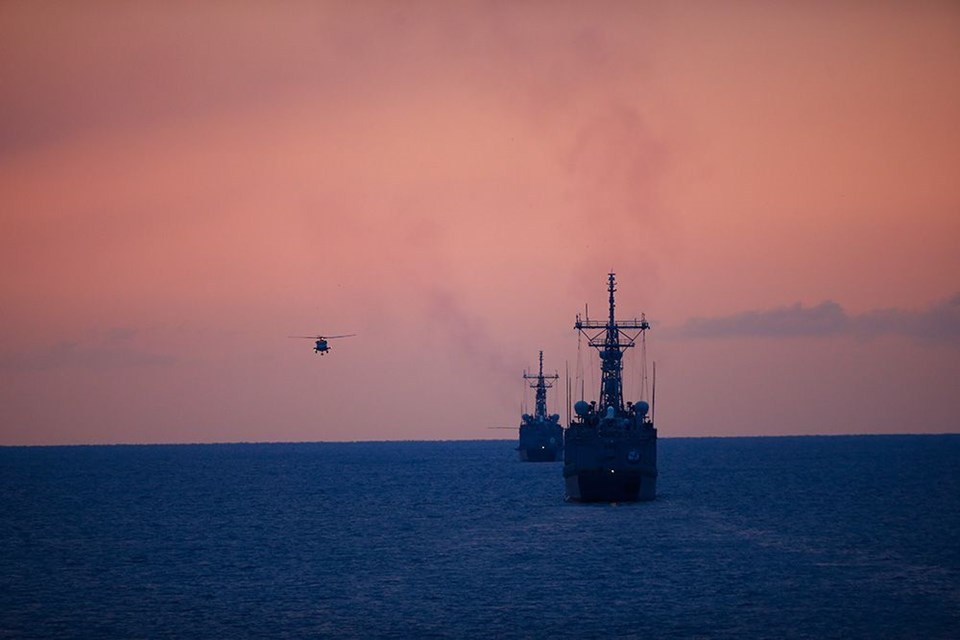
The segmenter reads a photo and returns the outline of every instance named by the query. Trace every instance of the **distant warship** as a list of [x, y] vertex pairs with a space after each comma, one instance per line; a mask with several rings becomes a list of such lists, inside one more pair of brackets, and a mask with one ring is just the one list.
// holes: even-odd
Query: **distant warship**
[[565, 431], [564, 474], [567, 500], [582, 502], [624, 502], [653, 500], [656, 496], [657, 462], [657, 431], [649, 414], [650, 405], [644, 400], [624, 404], [622, 382], [623, 355], [626, 348], [634, 347], [639, 338], [641, 345], [641, 358], [645, 359], [645, 333], [650, 327], [644, 316], [639, 320], [617, 322], [614, 313], [615, 273], [609, 273], [609, 318], [605, 323], [576, 317], [575, 327], [588, 341], [589, 346], [598, 348], [601, 364], [600, 403], [581, 400], [574, 405], [575, 417]]
[[536, 390], [536, 406], [534, 415], [523, 414], [519, 431], [519, 456], [521, 461], [538, 462], [551, 462], [560, 459], [563, 448], [563, 429], [559, 422], [560, 415], [547, 415], [547, 389], [552, 387], [552, 381], [557, 379], [559, 375], [543, 375], [543, 351], [539, 353], [539, 373], [535, 375], [524, 374], [524, 379], [537, 381], [529, 385]]

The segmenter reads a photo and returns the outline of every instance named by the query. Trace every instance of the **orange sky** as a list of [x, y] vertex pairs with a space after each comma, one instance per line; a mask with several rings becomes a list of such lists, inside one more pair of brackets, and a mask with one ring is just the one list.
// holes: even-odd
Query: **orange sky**
[[[575, 369], [578, 342], [571, 323], [584, 304], [602, 314], [607, 271], [619, 274], [618, 308], [626, 317], [645, 312], [653, 322], [648, 351], [658, 363], [658, 425], [663, 436], [960, 431], [960, 179], [960, 8], [955, 2], [663, 3], [652, 2], [62, 3], [7, 2], [0, 12], [0, 444], [504, 438], [519, 420], [523, 374], [543, 348], [548, 370]], [[357, 333], [322, 360], [288, 334]]]

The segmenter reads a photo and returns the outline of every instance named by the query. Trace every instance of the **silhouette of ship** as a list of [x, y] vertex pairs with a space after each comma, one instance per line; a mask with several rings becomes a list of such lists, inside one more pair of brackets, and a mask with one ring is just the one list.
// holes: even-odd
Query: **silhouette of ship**
[[601, 379], [599, 403], [580, 400], [574, 406], [575, 416], [564, 433], [565, 445], [563, 471], [567, 500], [581, 502], [625, 502], [654, 500], [656, 496], [657, 462], [657, 433], [650, 411], [650, 405], [644, 400], [624, 404], [622, 374], [624, 351], [640, 341], [643, 388], [645, 385], [645, 333], [650, 327], [644, 316], [639, 320], [617, 322], [614, 313], [615, 274], [611, 272], [608, 277], [609, 317], [606, 322], [592, 321], [577, 315], [575, 327], [588, 341], [589, 346], [598, 349], [601, 362]]
[[535, 375], [524, 374], [524, 379], [537, 381], [529, 385], [536, 390], [536, 402], [534, 415], [523, 414], [519, 430], [519, 456], [521, 461], [536, 462], [551, 462], [560, 459], [563, 449], [563, 429], [559, 421], [560, 415], [547, 415], [547, 403], [546, 399], [547, 389], [552, 387], [552, 381], [557, 379], [559, 375], [543, 375], [543, 351], [539, 352], [539, 373]]

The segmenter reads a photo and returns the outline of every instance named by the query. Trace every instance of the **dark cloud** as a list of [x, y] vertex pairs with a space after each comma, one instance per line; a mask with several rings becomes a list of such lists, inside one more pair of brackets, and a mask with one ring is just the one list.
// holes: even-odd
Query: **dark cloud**
[[859, 314], [849, 314], [837, 303], [828, 300], [814, 307], [805, 307], [801, 304], [777, 309], [745, 312], [728, 316], [709, 318], [692, 318], [682, 326], [664, 329], [663, 335], [676, 338], [720, 338], [739, 337], [748, 338], [846, 335], [868, 337], [886, 334], [906, 336], [923, 342], [942, 343], [960, 343], [960, 293], [920, 311], [891, 308], [874, 310]]
[[916, 311], [897, 309], [883, 309], [871, 311], [852, 318], [852, 330], [859, 334], [868, 335], [890, 333], [905, 335], [926, 342], [960, 342], [960, 292], [947, 299], [934, 304], [922, 311]]

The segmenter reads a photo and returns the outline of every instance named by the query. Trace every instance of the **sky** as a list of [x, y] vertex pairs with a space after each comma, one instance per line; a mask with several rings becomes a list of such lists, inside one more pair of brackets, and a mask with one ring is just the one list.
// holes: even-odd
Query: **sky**
[[[605, 314], [607, 272], [616, 272], [618, 317], [648, 317], [647, 358], [657, 362], [656, 420], [661, 437], [960, 432], [960, 6], [955, 2], [416, 2], [94, 2], [3, 2], [0, 11], [0, 445], [189, 442], [505, 439], [534, 400], [523, 379], [543, 349], [545, 370], [562, 376], [549, 398], [551, 412], [566, 414], [565, 376], [595, 399], [600, 365], [572, 328], [577, 313]], [[349, 334], [322, 357], [294, 335]], [[639, 394], [639, 348], [625, 363], [627, 398]]]

